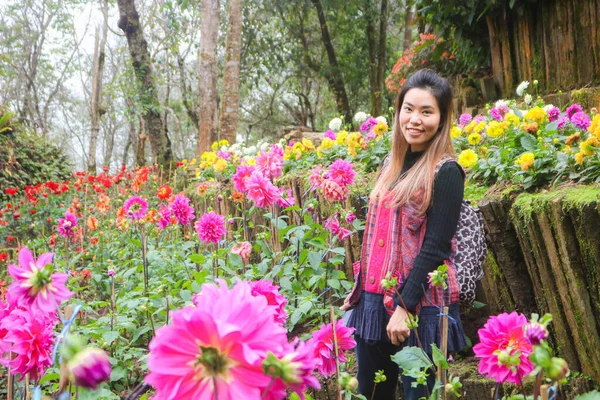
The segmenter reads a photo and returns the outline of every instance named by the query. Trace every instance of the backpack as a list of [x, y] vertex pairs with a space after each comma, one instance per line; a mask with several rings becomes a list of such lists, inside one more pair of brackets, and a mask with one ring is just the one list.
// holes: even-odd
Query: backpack
[[[457, 275], [457, 280], [460, 287], [459, 299], [461, 304], [467, 307], [471, 307], [474, 301], [477, 284], [483, 277], [483, 262], [486, 257], [487, 248], [485, 236], [484, 223], [482, 215], [480, 210], [472, 206], [468, 200], [463, 200], [460, 213], [455, 236], [455, 246], [453, 246], [453, 251], [449, 259], [456, 269]], [[436, 172], [447, 162], [454, 162], [458, 165], [465, 176], [465, 172], [455, 159], [451, 158], [443, 158], [438, 164], [436, 168]]]

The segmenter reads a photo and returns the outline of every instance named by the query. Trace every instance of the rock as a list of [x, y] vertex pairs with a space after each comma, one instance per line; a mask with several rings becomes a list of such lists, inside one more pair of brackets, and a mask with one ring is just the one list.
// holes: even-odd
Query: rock
[[479, 81], [480, 87], [483, 97], [484, 101], [487, 103], [498, 99], [498, 92], [496, 88], [493, 78], [481, 78]]

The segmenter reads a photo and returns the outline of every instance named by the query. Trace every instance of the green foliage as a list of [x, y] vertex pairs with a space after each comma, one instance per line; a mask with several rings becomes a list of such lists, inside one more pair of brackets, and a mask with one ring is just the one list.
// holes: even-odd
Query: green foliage
[[[67, 159], [62, 150], [49, 143], [43, 138], [29, 132], [16, 122], [8, 110], [0, 108], [0, 188], [16, 187], [23, 188], [28, 185], [33, 185], [49, 181], [63, 181], [69, 177], [71, 168]], [[3, 189], [0, 193], [0, 199], [7, 199], [6, 195]]]

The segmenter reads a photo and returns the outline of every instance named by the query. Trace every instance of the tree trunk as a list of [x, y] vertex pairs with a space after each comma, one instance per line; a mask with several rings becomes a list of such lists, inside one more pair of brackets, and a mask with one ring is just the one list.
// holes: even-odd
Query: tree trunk
[[236, 142], [236, 134], [238, 122], [240, 69], [240, 60], [242, 36], [242, 0], [229, 0], [229, 13], [225, 68], [224, 72], [222, 98], [220, 121], [220, 138], [228, 140], [230, 144]]
[[95, 175], [97, 171], [96, 158], [96, 149], [99, 129], [101, 101], [102, 97], [102, 83], [105, 60], [105, 48], [107, 39], [108, 25], [108, 1], [104, 0], [102, 6], [104, 20], [102, 30], [102, 38], [100, 39], [99, 29], [96, 29], [94, 59], [92, 78], [91, 111], [91, 128], [87, 168], [89, 173]]
[[217, 138], [217, 116], [218, 106], [217, 83], [217, 65], [216, 56], [219, 22], [219, 14], [220, 0], [202, 0], [202, 16], [200, 50], [199, 75], [199, 117], [198, 156], [210, 149], [211, 145]]
[[382, 107], [384, 90], [386, 57], [387, 39], [388, 13], [388, 0], [381, 0], [379, 35], [377, 73], [375, 91], [375, 102], [374, 113], [371, 115], [378, 116], [382, 114]]
[[413, 30], [412, 25], [414, 17], [413, 9], [413, 5], [411, 4], [410, 0], [405, 0], [406, 8], [404, 30], [403, 51], [405, 51], [412, 46], [412, 34]]
[[134, 0], [118, 0], [120, 16], [118, 27], [125, 32], [135, 73], [140, 85], [140, 96], [145, 112], [144, 118], [146, 126], [145, 130], [149, 139], [153, 155], [154, 161], [162, 165], [168, 165], [173, 159], [170, 141], [168, 135], [164, 130], [156, 88], [154, 83], [152, 63], [137, 11]]
[[186, 81], [185, 66], [184, 61], [182, 56], [177, 51], [177, 59], [179, 70], [180, 76], [182, 97], [182, 101], [185, 107], [188, 116], [192, 123], [195, 125], [196, 129], [199, 129], [199, 120], [198, 111], [194, 107], [193, 101], [189, 100], [189, 89]]
[[369, 60], [369, 86], [371, 110], [370, 111], [371, 115], [375, 116], [379, 115], [376, 109], [377, 98], [376, 94], [377, 88], [377, 73], [378, 69], [377, 64], [377, 45], [378, 41], [376, 35], [377, 35], [375, 25], [375, 12], [371, 0], [367, 0], [367, 8], [365, 12], [366, 20], [366, 32]]
[[352, 123], [352, 117], [348, 98], [341, 69], [338, 63], [334, 48], [331, 39], [322, 5], [321, 0], [311, 0], [317, 11], [319, 21], [321, 29], [321, 33], [322, 41], [327, 53], [329, 63], [331, 68], [331, 72], [326, 73], [326, 78], [330, 86], [336, 100], [337, 109], [344, 117], [346, 123]]

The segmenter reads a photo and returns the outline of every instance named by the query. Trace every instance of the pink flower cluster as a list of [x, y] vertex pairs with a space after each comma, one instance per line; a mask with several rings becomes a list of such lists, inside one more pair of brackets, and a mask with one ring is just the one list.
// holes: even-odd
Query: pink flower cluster
[[139, 220], [145, 217], [148, 211], [148, 202], [139, 196], [133, 196], [125, 201], [123, 208], [127, 216], [133, 220]]
[[169, 207], [173, 215], [179, 224], [186, 226], [190, 225], [192, 220], [195, 219], [194, 209], [190, 204], [190, 199], [181, 194], [175, 196]]
[[267, 178], [271, 180], [281, 176], [282, 174], [284, 160], [283, 158], [283, 154], [278, 147], [274, 145], [269, 152], [262, 152], [255, 158], [256, 164], [256, 169], [260, 172]]
[[329, 170], [324, 170], [319, 167], [314, 168], [309, 179], [311, 186], [313, 190], [318, 188], [326, 200], [332, 202], [338, 201], [340, 202], [345, 200], [349, 191], [348, 187], [354, 183], [356, 174], [351, 163], [342, 159], [339, 159], [330, 165]]
[[52, 263], [53, 253], [44, 253], [36, 260], [28, 248], [22, 247], [18, 255], [18, 265], [8, 264], [8, 273], [14, 280], [9, 287], [6, 298], [7, 303], [0, 302], [0, 364], [11, 368], [11, 372], [15, 375], [20, 374], [22, 380], [27, 373], [36, 381], [52, 363], [51, 354], [54, 341], [54, 328], [58, 321], [56, 314], [56, 308], [71, 297], [72, 293], [66, 288], [67, 274], [61, 273], [52, 273], [48, 265]]
[[57, 232], [64, 237], [70, 237], [74, 235], [74, 228], [78, 225], [78, 221], [77, 217], [73, 214], [67, 210], [63, 218], [59, 218], [58, 223]]
[[342, 320], [338, 320], [335, 326], [335, 331], [332, 323], [322, 325], [319, 330], [315, 331], [309, 342], [314, 348], [315, 355], [318, 359], [317, 369], [323, 376], [327, 377], [336, 372], [336, 356], [334, 348], [334, 333], [337, 337], [338, 349], [337, 359], [342, 363], [347, 361], [344, 355], [344, 351], [352, 349], [356, 346], [356, 342], [352, 336], [355, 328], [349, 328], [345, 326]]
[[[156, 397], [163, 399], [180, 399], [187, 398], [212, 400], [218, 392], [218, 398], [224, 400], [244, 399], [253, 400], [265, 399], [278, 400], [286, 397], [286, 387], [299, 394], [301, 398], [308, 387], [319, 388], [319, 383], [312, 374], [317, 363], [311, 345], [297, 342], [288, 342], [285, 328], [276, 319], [277, 309], [281, 303], [277, 289], [268, 285], [239, 281], [230, 289], [223, 280], [216, 284], [206, 284], [193, 298], [194, 306], [181, 309], [172, 313], [172, 323], [157, 330], [156, 335], [150, 344], [150, 354], [148, 358], [149, 373], [145, 381], [156, 388]], [[274, 377], [263, 370], [263, 362], [273, 355], [287, 373]], [[268, 297], [272, 294], [274, 304], [270, 305]]]
[[528, 323], [526, 316], [515, 312], [490, 317], [482, 329], [478, 331], [480, 342], [473, 347], [475, 356], [481, 359], [479, 363], [479, 373], [484, 374], [500, 383], [509, 382], [519, 385], [522, 379], [533, 370], [533, 365], [529, 358], [529, 354], [533, 351], [533, 346], [526, 336], [524, 328]]
[[217, 214], [213, 211], [204, 214], [195, 224], [196, 231], [200, 240], [206, 243], [218, 243], [226, 233], [225, 222], [225, 217], [221, 215]]
[[337, 237], [339, 241], [343, 241], [352, 235], [352, 231], [341, 227], [340, 221], [338, 219], [336, 215], [329, 217], [326, 221], [324, 225], [326, 229], [330, 230], [333, 236]]

